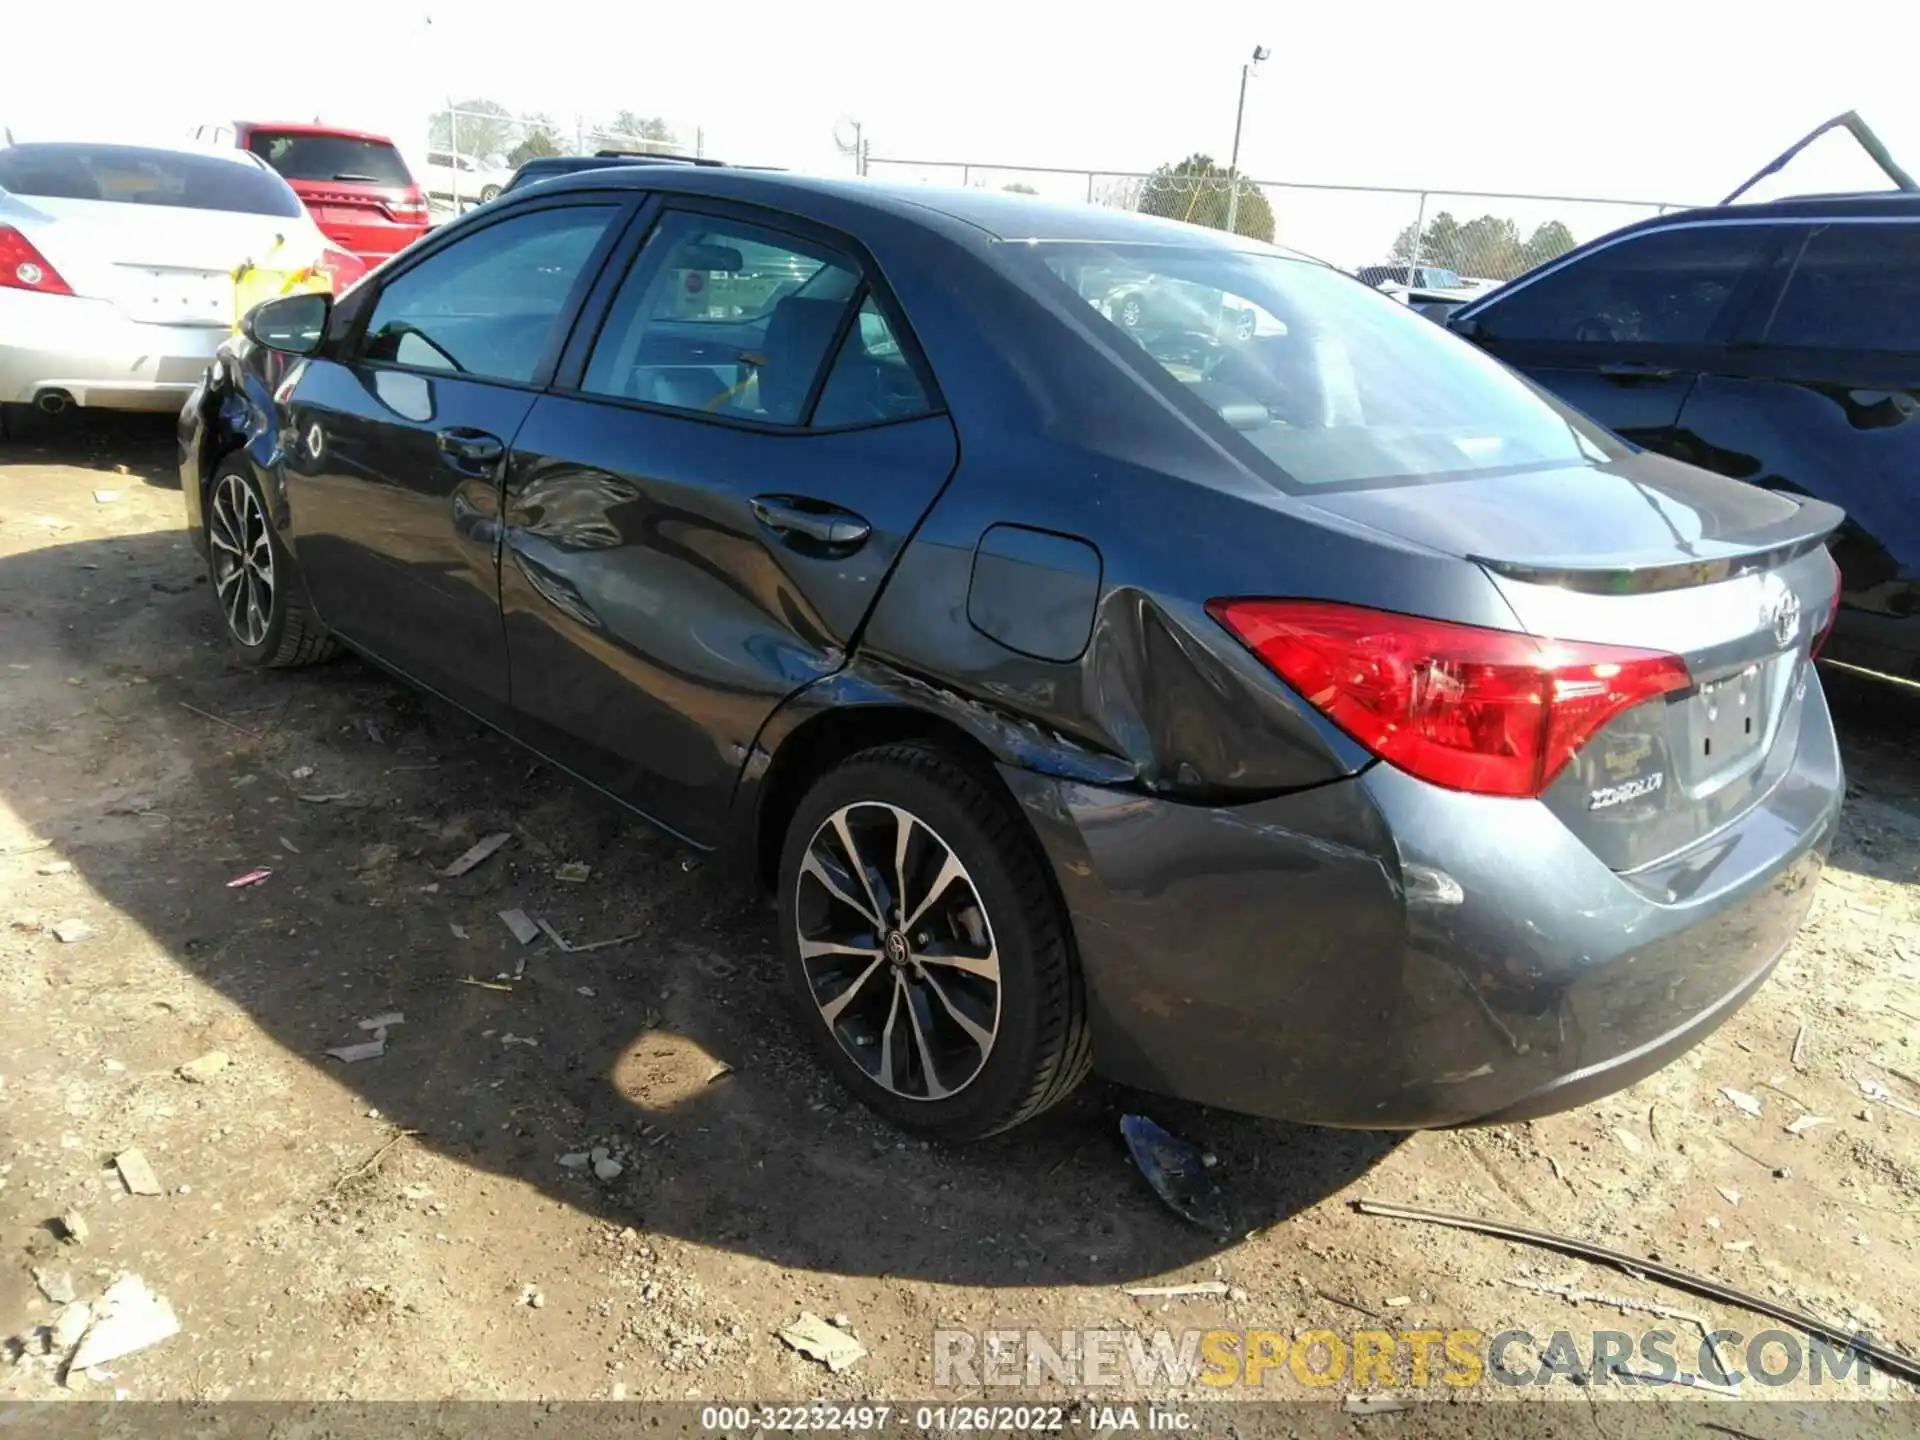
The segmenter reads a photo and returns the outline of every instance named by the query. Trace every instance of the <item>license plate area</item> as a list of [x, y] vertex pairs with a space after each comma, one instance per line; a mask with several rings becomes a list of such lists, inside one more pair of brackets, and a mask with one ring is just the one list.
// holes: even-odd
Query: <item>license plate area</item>
[[1687, 753], [1684, 769], [1689, 779], [1704, 779], [1734, 768], [1758, 755], [1768, 732], [1766, 666], [1752, 665], [1734, 674], [1702, 685], [1687, 703], [1686, 731]]
[[147, 323], [205, 325], [231, 323], [234, 291], [230, 275], [194, 270], [128, 267], [120, 285], [120, 307], [130, 318]]

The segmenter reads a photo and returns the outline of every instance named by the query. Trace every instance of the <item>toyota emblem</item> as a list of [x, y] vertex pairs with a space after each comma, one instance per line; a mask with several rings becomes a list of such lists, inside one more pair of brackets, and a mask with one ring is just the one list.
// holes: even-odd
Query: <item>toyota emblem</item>
[[1770, 630], [1775, 643], [1782, 649], [1791, 647], [1799, 636], [1801, 625], [1801, 606], [1797, 594], [1777, 576], [1768, 576], [1767, 593], [1762, 603], [1762, 621]]

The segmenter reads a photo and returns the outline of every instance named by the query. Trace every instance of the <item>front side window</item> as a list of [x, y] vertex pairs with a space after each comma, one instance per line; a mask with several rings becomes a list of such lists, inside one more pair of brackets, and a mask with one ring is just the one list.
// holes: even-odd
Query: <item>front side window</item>
[[[1113, 344], [1135, 347], [1209, 425], [1236, 433], [1276, 467], [1285, 485], [1312, 488], [1587, 463], [1617, 453], [1617, 443], [1548, 400], [1492, 358], [1376, 290], [1319, 263], [1254, 252], [1168, 247], [1044, 244], [1023, 246], [1009, 256], [1014, 264], [1039, 265], [1110, 321]], [[1114, 294], [1156, 296], [1139, 324], [1129, 326]]]
[[1920, 352], [1920, 224], [1855, 223], [1827, 225], [1816, 230], [1803, 241], [1791, 274], [1776, 304], [1763, 342], [1770, 345], [1823, 349]]
[[295, 218], [303, 213], [300, 200], [281, 179], [240, 156], [216, 156], [134, 147], [72, 143], [29, 143], [0, 150], [0, 189], [16, 195]]
[[573, 289], [618, 209], [610, 205], [582, 205], [524, 212], [471, 233], [408, 270], [383, 287], [368, 323], [362, 354], [370, 360], [518, 383], [531, 383], [558, 333]]
[[669, 211], [647, 241], [614, 299], [582, 380], [586, 392], [777, 424], [798, 425], [814, 383], [826, 362], [860, 280], [852, 262], [805, 241], [743, 223]]
[[1748, 225], [1693, 225], [1637, 236], [1590, 253], [1513, 289], [1502, 299], [1473, 314], [1483, 337], [1492, 340], [1589, 343], [1701, 344], [1710, 341], [1737, 291], [1771, 245], [1767, 227]]

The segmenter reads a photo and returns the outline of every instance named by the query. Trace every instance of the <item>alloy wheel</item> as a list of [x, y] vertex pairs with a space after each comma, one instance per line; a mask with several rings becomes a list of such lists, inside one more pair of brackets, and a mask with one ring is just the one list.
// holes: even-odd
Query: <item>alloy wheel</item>
[[1121, 320], [1123, 325], [1129, 328], [1134, 328], [1138, 326], [1142, 318], [1143, 313], [1141, 303], [1137, 298], [1130, 297], [1123, 302], [1121, 313]]
[[264, 643], [273, 617], [276, 595], [273, 550], [263, 509], [255, 491], [239, 475], [229, 474], [220, 477], [209, 513], [208, 529], [215, 589], [231, 634], [243, 645], [253, 649]]
[[808, 844], [794, 891], [799, 955], [812, 999], [839, 1046], [869, 1078], [893, 1094], [909, 1100], [936, 1101], [955, 1095], [978, 1077], [992, 1051], [1000, 1020], [1001, 989], [998, 953], [983, 900], [955, 851], [924, 820], [891, 803], [860, 802], [837, 809], [822, 822]]

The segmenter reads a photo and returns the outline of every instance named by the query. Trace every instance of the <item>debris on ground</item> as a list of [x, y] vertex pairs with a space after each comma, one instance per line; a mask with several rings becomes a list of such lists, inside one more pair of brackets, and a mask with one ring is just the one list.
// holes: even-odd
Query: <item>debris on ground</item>
[[515, 908], [509, 910], [498, 912], [498, 917], [506, 926], [517, 942], [523, 946], [530, 944], [539, 937], [540, 929], [526, 914], [523, 909]]
[[803, 1311], [796, 1321], [778, 1331], [778, 1337], [797, 1352], [825, 1364], [831, 1373], [842, 1373], [867, 1355], [866, 1348], [852, 1336], [810, 1311]]
[[1886, 1375], [1920, 1385], [1920, 1362], [1816, 1317], [1712, 1279], [1687, 1272], [1651, 1259], [1629, 1255], [1582, 1240], [1511, 1224], [1361, 1199], [1352, 1203], [1359, 1214], [1439, 1225], [1532, 1245], [1614, 1267], [1632, 1276], [1654, 1278], [1683, 1291], [1760, 1314], [1854, 1352]]
[[358, 1028], [364, 1031], [382, 1032], [389, 1027], [405, 1023], [405, 1014], [398, 1012], [388, 1012], [379, 1015], [363, 1019], [357, 1022]]
[[1790, 1063], [1795, 1070], [1804, 1072], [1806, 1068], [1804, 1061], [1804, 1050], [1810, 1031], [1810, 1023], [1803, 1018], [1799, 1024], [1790, 1054]]
[[352, 798], [352, 792], [333, 792], [331, 793], [303, 793], [296, 796], [300, 801], [313, 804], [324, 804], [348, 801]]
[[324, 1052], [329, 1056], [350, 1064], [382, 1056], [386, 1050], [384, 1031], [376, 1038], [366, 1042], [331, 1048]]
[[181, 1325], [170, 1303], [150, 1289], [138, 1275], [125, 1274], [111, 1284], [94, 1310], [90, 1324], [69, 1364], [69, 1372], [87, 1370], [146, 1349], [180, 1332]]
[[76, 1299], [76, 1292], [71, 1274], [64, 1271], [54, 1271], [37, 1268], [32, 1272], [35, 1284], [48, 1301], [57, 1305], [68, 1305]]
[[537, 1048], [539, 1041], [535, 1038], [515, 1035], [510, 1032], [502, 1036], [502, 1047], [509, 1047], [517, 1045], [532, 1048]]
[[528, 1284], [523, 1287], [520, 1299], [520, 1303], [536, 1309], [544, 1308], [546, 1302], [544, 1294], [535, 1285]]
[[61, 1233], [61, 1238], [74, 1245], [84, 1245], [90, 1234], [90, 1226], [81, 1213], [73, 1208], [61, 1213], [56, 1222]]
[[226, 888], [248, 888], [264, 883], [273, 873], [272, 868], [260, 867], [248, 871], [227, 882]]
[[584, 862], [572, 861], [561, 864], [553, 872], [555, 881], [568, 884], [586, 884], [591, 876], [591, 867]]
[[735, 1073], [735, 1067], [726, 1061], [717, 1061], [713, 1069], [706, 1079], [706, 1083], [711, 1085]]
[[570, 1152], [559, 1157], [558, 1162], [562, 1167], [572, 1169], [583, 1169], [590, 1163], [591, 1157], [587, 1152]]
[[610, 1182], [618, 1177], [624, 1170], [622, 1163], [609, 1157], [604, 1157], [593, 1161], [593, 1170], [596, 1178], [604, 1182]]
[[1211, 1281], [1161, 1286], [1128, 1287], [1123, 1293], [1135, 1298], [1226, 1297], [1230, 1287], [1223, 1282]]
[[297, 855], [301, 853], [300, 849], [292, 840], [285, 836], [278, 836], [278, 842], [288, 853]]
[[1744, 1113], [1756, 1117], [1762, 1113], [1762, 1103], [1759, 1098], [1749, 1093], [1729, 1087], [1723, 1087], [1721, 1092], [1729, 1102]]
[[112, 504], [120, 501], [122, 497], [121, 491], [114, 489], [95, 489], [92, 493], [96, 504]]
[[1620, 1127], [1615, 1127], [1612, 1133], [1622, 1146], [1635, 1156], [1643, 1153], [1643, 1147], [1641, 1141], [1632, 1132]]
[[1785, 1127], [1785, 1133], [1796, 1137], [1821, 1125], [1832, 1123], [1828, 1118], [1809, 1113], [1803, 1115]]
[[1409, 1398], [1351, 1393], [1344, 1397], [1343, 1410], [1346, 1415], [1365, 1416], [1397, 1413], [1415, 1408], [1417, 1402]]
[[214, 1050], [180, 1066], [176, 1072], [181, 1079], [196, 1084], [207, 1084], [230, 1066], [231, 1060], [227, 1052]]
[[77, 918], [70, 918], [56, 923], [51, 928], [51, 932], [59, 942], [69, 944], [85, 941], [93, 935], [93, 928], [87, 921]]
[[1164, 1203], [1191, 1223], [1224, 1237], [1232, 1230], [1232, 1214], [1226, 1196], [1214, 1181], [1202, 1153], [1195, 1147], [1173, 1136], [1148, 1118], [1124, 1114], [1119, 1125], [1134, 1163]]
[[73, 870], [72, 862], [65, 860], [55, 860], [43, 864], [36, 869], [36, 874], [43, 876], [50, 876], [69, 873]]
[[1862, 1079], [1859, 1083], [1863, 1097], [1870, 1101], [1883, 1104], [1894, 1110], [1912, 1117], [1920, 1118], [1920, 1110], [1899, 1100], [1884, 1086], [1872, 1080]]
[[312, 778], [315, 773], [315, 767], [308, 765], [301, 765], [294, 768], [290, 773], [291, 778], [298, 781], [302, 781]]
[[568, 954], [582, 954], [629, 944], [644, 937], [647, 932], [642, 930], [604, 940], [584, 943], [573, 943], [568, 941], [548, 922], [543, 918], [537, 921], [539, 927], [561, 952]]
[[1731, 1206], [1738, 1206], [1742, 1197], [1742, 1192], [1726, 1187], [1716, 1185], [1715, 1187], [1718, 1192], [1727, 1202]]
[[50, 1327], [52, 1344], [55, 1352], [63, 1355], [78, 1343], [91, 1321], [93, 1313], [91, 1304], [76, 1301], [65, 1305], [58, 1311]]
[[164, 1193], [154, 1170], [142, 1151], [135, 1147], [116, 1154], [113, 1160], [119, 1174], [129, 1193], [141, 1196], [157, 1196]]
[[445, 878], [456, 878], [469, 872], [502, 848], [511, 838], [511, 833], [502, 831], [489, 834], [473, 845], [440, 871]]
[[596, 998], [597, 991], [592, 987], [583, 985], [576, 988], [576, 993], [585, 998]]

